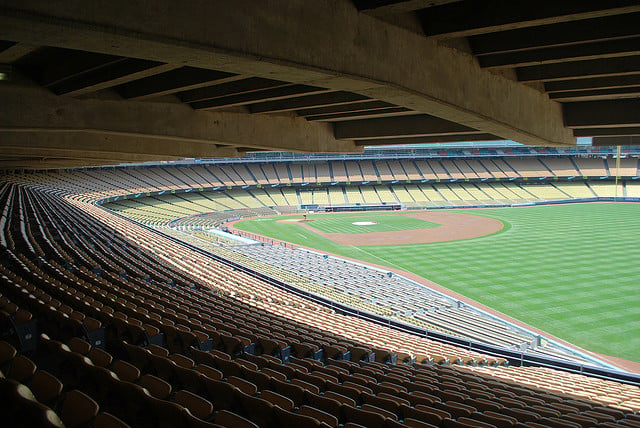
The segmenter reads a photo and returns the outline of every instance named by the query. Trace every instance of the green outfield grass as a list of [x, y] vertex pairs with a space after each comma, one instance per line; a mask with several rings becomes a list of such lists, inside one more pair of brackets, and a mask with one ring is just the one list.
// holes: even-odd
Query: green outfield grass
[[[305, 224], [321, 232], [328, 233], [348, 233], [350, 234], [359, 233], [397, 231], [416, 229], [424, 229], [438, 227], [439, 224], [418, 219], [408, 217], [401, 215], [391, 215], [393, 214], [371, 216], [366, 214], [352, 214], [352, 216], [342, 216], [338, 217], [328, 216], [319, 216], [313, 217], [313, 221]], [[355, 223], [365, 223], [367, 222], [376, 223], [364, 225]]]
[[[237, 228], [365, 261], [410, 271], [556, 336], [589, 350], [640, 362], [640, 233], [640, 204], [595, 203], [511, 208], [460, 210], [455, 211], [498, 219], [506, 225], [502, 231], [485, 237], [440, 243], [391, 246], [343, 247], [293, 223], [275, 222], [285, 217], [245, 221], [236, 224]], [[394, 214], [377, 213], [373, 214], [358, 214], [358, 221], [377, 221]], [[307, 217], [324, 219], [349, 216], [321, 214]]]

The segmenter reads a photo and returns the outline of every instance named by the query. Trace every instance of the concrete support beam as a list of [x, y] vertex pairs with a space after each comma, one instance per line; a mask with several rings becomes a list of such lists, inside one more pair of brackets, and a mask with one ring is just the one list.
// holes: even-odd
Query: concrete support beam
[[163, 73], [180, 67], [179, 65], [173, 64], [161, 64], [150, 66], [139, 66], [132, 64], [128, 67], [124, 67], [117, 71], [111, 70], [104, 70], [100, 73], [96, 73], [81, 80], [66, 85], [56, 92], [71, 96], [76, 96], [90, 93], [109, 88], [136, 80]]
[[172, 94], [178, 92], [184, 92], [205, 87], [229, 82], [231, 80], [237, 80], [244, 77], [229, 73], [199, 69], [188, 67], [183, 67], [178, 69], [148, 77], [126, 84], [121, 85], [115, 90], [124, 98], [142, 100]]
[[606, 127], [623, 127], [627, 126], [632, 127], [640, 126], [640, 98], [630, 99], [597, 101], [566, 103], [564, 111], [566, 125], [573, 128]]
[[550, 98], [556, 100], [564, 102], [583, 101], [603, 100], [615, 98], [627, 98], [640, 97], [640, 86], [636, 86], [619, 88], [602, 89], [579, 91], [553, 92], [549, 94]]
[[467, 0], [425, 9], [420, 14], [425, 34], [438, 38], [466, 37], [481, 34], [559, 23], [640, 11], [640, 6], [636, 0], [601, 0], [561, 1], [554, 0], [520, 1], [485, 0], [481, 2], [470, 0]]
[[0, 112], [0, 131], [5, 138], [12, 133], [12, 147], [16, 147], [19, 139], [24, 147], [35, 147], [40, 143], [40, 148], [78, 151], [149, 155], [157, 159], [169, 157], [200, 157], [237, 156], [236, 147], [289, 151], [319, 151], [334, 152], [359, 151], [352, 141], [338, 141], [334, 139], [331, 127], [326, 124], [309, 122], [301, 118], [289, 117], [271, 117], [241, 113], [219, 113], [195, 111], [182, 104], [109, 101], [94, 99], [80, 100], [68, 97], [58, 97], [41, 88], [23, 87], [15, 85], [0, 85], [0, 97], [4, 105]]
[[411, 12], [421, 9], [454, 2], [458, 0], [392, 0], [388, 1], [368, 0], [354, 0], [354, 3], [358, 9], [358, 10], [374, 16], [383, 17], [387, 15]]
[[310, 108], [343, 104], [367, 100], [366, 96], [348, 92], [339, 92], [333, 92], [302, 96], [294, 99], [287, 99], [275, 101], [266, 101], [249, 105], [249, 111], [253, 113], [267, 113], [289, 111], [305, 108]]
[[636, 145], [640, 145], [640, 136], [619, 136], [617, 137], [595, 137], [592, 141], [592, 145], [597, 146], [619, 146]]
[[576, 137], [595, 137], [618, 136], [640, 136], [640, 125], [639, 127], [609, 128], [581, 128], [573, 130]]
[[424, 144], [447, 143], [456, 142], [479, 141], [495, 141], [500, 139], [494, 135], [479, 133], [475, 133], [471, 134], [451, 135], [422, 136], [416, 137], [395, 138], [371, 139], [356, 140], [356, 145], [366, 146], [400, 144]]
[[[160, 159], [157, 149], [162, 148], [163, 140], [99, 132], [63, 130], [0, 130], [0, 149], [5, 153], [9, 153], [13, 156], [32, 158], [57, 158], [84, 159], [92, 163], [96, 161], [107, 161], [111, 163], [156, 161]], [[212, 157], [238, 156], [234, 149], [225, 147], [221, 148], [211, 147], [210, 152]], [[179, 160], [185, 156], [165, 156], [162, 160]], [[90, 143], [100, 141], [99, 145]]]
[[576, 91], [596, 89], [610, 89], [624, 87], [640, 86], [640, 73], [621, 76], [597, 77], [580, 79], [575, 79], [556, 81], [547, 82], [543, 85], [546, 92], [553, 92]]
[[583, 20], [569, 23], [550, 25], [493, 33], [470, 37], [469, 42], [473, 53], [480, 56], [485, 55], [553, 47], [574, 46], [583, 43], [589, 43], [609, 41], [631, 38], [639, 35], [639, 29], [637, 23], [640, 18], [640, 13], [631, 13], [626, 15], [604, 17], [596, 19]]
[[35, 51], [39, 47], [21, 43], [16, 43], [10, 47], [0, 52], [0, 64], [9, 64], [14, 62]]
[[[21, 169], [30, 170], [59, 169], [82, 167], [87, 166], [87, 162], [83, 159], [69, 159], [47, 158], [27, 158], [29, 159], [9, 160], [0, 160], [0, 170], [4, 169], [9, 170], [17, 170]], [[95, 160], [92, 166], [107, 165], [111, 165], [112, 161], [108, 160]]]
[[518, 67], [566, 62], [604, 58], [612, 58], [625, 56], [640, 55], [640, 37], [604, 42], [598, 42], [567, 46], [554, 47], [479, 56], [478, 60], [481, 66], [485, 68], [502, 67]]
[[459, 124], [447, 121], [436, 117], [424, 115], [412, 115], [410, 116], [405, 116], [377, 119], [355, 120], [338, 122], [334, 124], [334, 130], [336, 138], [341, 138], [358, 140], [362, 139], [395, 138], [436, 135], [459, 134], [471, 134], [478, 133], [478, 131]]
[[170, 0], [130, 2], [125, 0], [93, 4], [89, 9], [83, 1], [45, 2], [34, 0], [7, 0], [0, 14], [0, 38], [28, 43], [78, 49], [247, 75], [259, 76], [299, 84], [352, 92], [435, 116], [508, 139], [534, 145], [575, 144], [575, 139], [562, 123], [561, 106], [535, 90], [481, 69], [471, 56], [440, 45], [435, 41], [361, 13], [348, 0], [323, 0], [304, 2], [294, 0], [214, 2], [198, 2], [197, 7], [188, 7]]
[[313, 121], [336, 122], [356, 119], [360, 120], [384, 117], [396, 117], [402, 115], [412, 115], [416, 113], [401, 107], [391, 107], [389, 108], [385, 108], [363, 111], [354, 111], [348, 112], [314, 116], [306, 116], [306, 120]]
[[523, 67], [516, 69], [518, 80], [526, 82], [562, 80], [589, 76], [596, 77], [637, 74], [640, 69], [640, 55], [613, 58], [589, 60], [543, 65]]

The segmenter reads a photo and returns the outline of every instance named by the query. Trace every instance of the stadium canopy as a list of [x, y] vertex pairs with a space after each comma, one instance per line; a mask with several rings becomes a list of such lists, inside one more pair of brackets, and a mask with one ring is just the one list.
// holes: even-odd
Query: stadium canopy
[[595, 145], [637, 145], [640, 133], [640, 3], [636, 0], [542, 0], [535, 2], [484, 0], [253, 0], [181, 2], [162, 0], [92, 2], [78, 1], [3, 0], [0, 13], [0, 168], [51, 168], [204, 157], [237, 157], [248, 151], [357, 152], [365, 146], [399, 144], [508, 140], [539, 146], [575, 146], [577, 137], [592, 137]]

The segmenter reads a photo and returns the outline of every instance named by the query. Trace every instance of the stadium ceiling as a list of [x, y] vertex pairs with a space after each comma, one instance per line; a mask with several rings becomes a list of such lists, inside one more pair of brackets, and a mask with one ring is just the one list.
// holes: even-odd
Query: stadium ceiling
[[640, 135], [640, 4], [637, 0], [540, 0], [535, 2], [486, 0], [236, 0], [232, 1], [116, 0], [106, 2], [23, 0], [0, 1], [0, 168], [49, 168], [200, 157], [238, 156], [247, 151], [266, 150], [317, 152], [352, 152], [371, 145], [511, 139], [529, 145], [573, 145], [577, 136], [592, 136], [596, 145], [636, 144]]

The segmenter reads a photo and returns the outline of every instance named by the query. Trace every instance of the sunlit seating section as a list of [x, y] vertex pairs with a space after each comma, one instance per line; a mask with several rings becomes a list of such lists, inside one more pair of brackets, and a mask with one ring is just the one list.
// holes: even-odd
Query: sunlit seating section
[[388, 185], [383, 185], [381, 186], [377, 186], [374, 188], [377, 192], [379, 198], [383, 203], [390, 204], [396, 204], [399, 202], [397, 198], [395, 196], [390, 189]]
[[437, 159], [433, 159], [428, 161], [429, 166], [435, 175], [436, 179], [443, 180], [449, 180], [453, 178], [450, 173], [446, 168], [443, 163], [443, 162]]
[[486, 165], [496, 178], [517, 178], [521, 177], [517, 170], [514, 170], [504, 159], [500, 158], [493, 158], [491, 159], [483, 159], [482, 163]]
[[361, 168], [362, 174], [364, 181], [372, 182], [376, 182], [380, 179], [374, 168], [374, 161], [360, 161], [359, 164]]
[[504, 158], [503, 163], [508, 165], [512, 170], [517, 171], [520, 176], [525, 177], [547, 177], [555, 175], [537, 158]]
[[246, 168], [248, 174], [244, 174], [250, 176], [256, 183], [260, 185], [264, 185], [269, 184], [270, 180], [266, 176], [260, 164], [254, 163], [250, 163], [245, 165], [239, 165], [239, 168]]
[[325, 185], [331, 182], [332, 181], [330, 173], [328, 164], [326, 163], [317, 163], [319, 164], [315, 164], [316, 178], [316, 182], [325, 184]]
[[393, 176], [394, 180], [401, 181], [405, 182], [405, 181], [410, 179], [405, 169], [405, 165], [409, 164], [411, 161], [405, 161], [387, 160], [386, 162], [389, 167], [389, 169]]
[[573, 177], [581, 175], [574, 164], [571, 158], [565, 158], [557, 157], [559, 158], [550, 157], [548, 158], [540, 159], [540, 162], [544, 164], [547, 168], [551, 170], [555, 176], [560, 177]]
[[361, 167], [359, 162], [355, 161], [345, 161], [344, 163], [346, 171], [348, 175], [348, 181], [355, 184], [360, 183], [365, 180], [362, 173]]
[[345, 205], [346, 203], [345, 197], [343, 191], [343, 186], [332, 186], [328, 188], [329, 205]]
[[545, 184], [522, 184], [521, 187], [528, 192], [533, 195], [540, 200], [554, 200], [567, 199], [568, 195], [556, 187], [551, 184]]
[[285, 201], [285, 204], [280, 206], [293, 206], [297, 207], [301, 203], [297, 193], [296, 189], [286, 188], [281, 189], [267, 189], [267, 193], [277, 202], [280, 201]]
[[402, 162], [403, 169], [406, 174], [408, 179], [412, 181], [419, 181], [425, 178], [423, 176], [418, 168], [414, 160], [406, 160]]
[[451, 161], [456, 167], [463, 175], [463, 178], [468, 179], [475, 179], [480, 178], [476, 172], [466, 159], [457, 159]]
[[257, 189], [246, 190], [251, 195], [263, 206], [271, 207], [281, 205], [288, 205], [283, 200], [282, 195], [277, 202], [268, 194], [264, 188], [255, 188]]
[[580, 175], [590, 177], [598, 177], [605, 176], [609, 175], [605, 168], [606, 164], [605, 160], [601, 158], [579, 158], [577, 157], [573, 159], [575, 163], [578, 167]]
[[480, 159], [465, 159], [464, 161], [469, 167], [473, 172], [471, 175], [475, 174], [478, 178], [483, 179], [495, 178], [492, 170], [488, 170], [486, 165], [482, 163]]
[[640, 198], [640, 182], [635, 181], [637, 182], [626, 182], [625, 185], [625, 196], [630, 197]]
[[[207, 256], [91, 204], [87, 198], [128, 192], [134, 188], [162, 186], [163, 175], [125, 176], [112, 173], [124, 182], [123, 188], [109, 188], [103, 183], [76, 185], [77, 173], [8, 176], [3, 178], [32, 186], [0, 186], [1, 306], [4, 320], [21, 326], [2, 336], [0, 364], [3, 424], [26, 426], [221, 426], [226, 427], [327, 426], [430, 426], [523, 426], [637, 426], [639, 421], [640, 389], [630, 385], [536, 367], [504, 367], [504, 360], [428, 339], [341, 314]], [[371, 304], [393, 288], [369, 284], [352, 290], [369, 293]], [[441, 310], [459, 319], [459, 326], [469, 318], [469, 329], [482, 323], [472, 315], [448, 307]], [[177, 211], [187, 210], [186, 199], [169, 195], [151, 200], [169, 204]], [[31, 319], [38, 323], [38, 335], [21, 335]], [[483, 333], [494, 341], [496, 332], [487, 328]], [[388, 356], [398, 356], [398, 365], [390, 362]], [[443, 320], [433, 318], [427, 323], [438, 324]], [[414, 304], [427, 301], [423, 295]]]
[[445, 184], [440, 184], [434, 187], [436, 192], [448, 203], [454, 205], [462, 204], [463, 200], [456, 192], [451, 189], [451, 185]]
[[570, 198], [592, 198], [596, 196], [586, 182], [557, 182], [552, 184], [558, 189], [564, 193]]
[[332, 170], [332, 181], [334, 182], [345, 183], [349, 181], [347, 173], [344, 162], [340, 161], [334, 161], [330, 163]]
[[420, 325], [416, 320], [427, 322], [430, 329], [470, 338], [502, 346], [519, 348], [521, 344], [533, 341], [532, 335], [514, 332], [501, 322], [488, 318], [466, 308], [457, 308], [453, 300], [445, 298], [415, 283], [397, 276], [388, 277], [386, 273], [331, 258], [327, 259], [320, 254], [300, 249], [292, 249], [279, 246], [241, 246], [233, 249], [225, 249], [225, 255], [233, 257], [230, 251], [250, 257], [252, 259], [237, 258], [244, 263], [252, 263], [255, 268], [297, 286], [340, 302], [352, 305], [360, 309]]
[[504, 203], [508, 204], [513, 202], [512, 199], [505, 195], [505, 194], [494, 187], [493, 184], [497, 183], [486, 183], [480, 182], [482, 183], [474, 183], [476, 187], [492, 201], [499, 203]]
[[426, 206], [433, 205], [432, 201], [428, 198], [426, 194], [422, 191], [418, 185], [413, 184], [409, 184], [405, 186], [407, 191], [416, 202], [417, 206]]
[[589, 185], [595, 194], [599, 197], [620, 197], [624, 196], [622, 185], [621, 183], [616, 184], [612, 182], [604, 182], [590, 181]]
[[348, 203], [352, 205], [361, 204], [366, 203], [361, 193], [359, 186], [352, 185], [345, 188], [345, 192]]
[[379, 179], [387, 182], [396, 179], [387, 161], [383, 160], [379, 160], [374, 163], [378, 172]]
[[407, 190], [405, 185], [394, 184], [396, 185], [391, 186], [391, 190], [399, 202], [403, 204], [408, 207], [412, 207], [419, 206], [413, 198], [411, 194]]
[[[300, 166], [301, 168], [302, 178], [301, 183], [314, 183], [318, 182], [318, 179], [316, 175], [316, 169], [314, 164], [304, 164]], [[295, 173], [294, 176], [295, 178]]]
[[627, 177], [638, 177], [638, 158], [621, 158], [619, 162], [619, 174], [617, 171], [617, 159], [613, 158], [607, 158], [606, 160], [608, 169], [611, 176]]
[[240, 208], [258, 208], [264, 206], [259, 199], [255, 198], [251, 193], [240, 189], [236, 189], [224, 192], [237, 203], [240, 205]]
[[460, 170], [458, 163], [452, 160], [442, 160], [441, 163], [444, 168], [452, 179], [456, 179], [458, 180], [466, 178], [464, 172]]
[[423, 193], [428, 199], [430, 201], [436, 205], [440, 204], [447, 201], [440, 192], [438, 192], [434, 186], [427, 184], [422, 184], [417, 186]]
[[483, 204], [493, 204], [498, 202], [490, 196], [483, 190], [482, 183], [461, 183], [460, 186], [462, 188], [470, 195], [470, 200], [476, 202]]
[[288, 168], [288, 165], [284, 164], [267, 164], [264, 169], [267, 176], [271, 181], [271, 169], [272, 167], [277, 177], [277, 182], [283, 184], [288, 184], [292, 182], [292, 178], [291, 173]]
[[373, 186], [359, 186], [361, 194], [365, 204], [379, 204], [382, 202], [378, 195], [378, 194]]
[[450, 190], [456, 194], [461, 201], [465, 204], [474, 204], [479, 203], [479, 200], [475, 197], [473, 193], [469, 191], [471, 189], [467, 186], [465, 186], [465, 183], [451, 183], [446, 185]]

